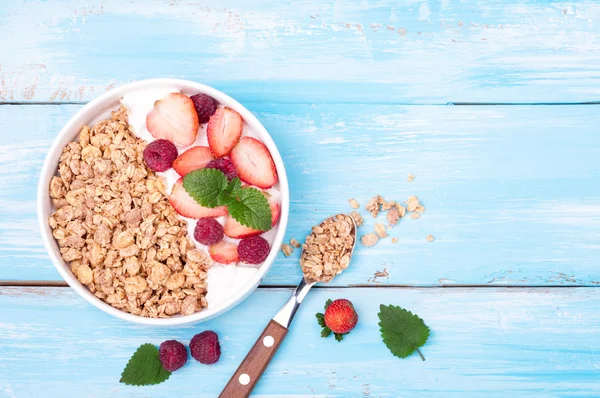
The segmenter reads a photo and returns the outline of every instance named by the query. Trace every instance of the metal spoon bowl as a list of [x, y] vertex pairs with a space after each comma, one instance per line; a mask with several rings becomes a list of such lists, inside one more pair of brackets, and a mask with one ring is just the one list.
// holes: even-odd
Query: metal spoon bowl
[[[289, 299], [272, 319], [240, 365], [220, 395], [219, 398], [228, 398], [247, 397], [255, 386], [286, 335], [290, 325], [300, 305], [310, 289], [318, 282], [304, 276]], [[331, 218], [340, 216], [347, 217], [352, 221], [352, 229], [350, 233], [353, 238], [353, 244], [349, 254], [351, 260], [356, 243], [356, 233], [357, 227], [353, 218], [344, 212], [323, 219], [318, 225], [321, 226]], [[305, 251], [303, 247], [301, 258]]]

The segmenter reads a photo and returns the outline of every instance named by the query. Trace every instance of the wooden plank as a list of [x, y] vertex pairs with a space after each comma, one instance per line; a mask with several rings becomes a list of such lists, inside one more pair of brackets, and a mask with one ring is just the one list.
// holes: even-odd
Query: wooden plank
[[96, 0], [20, 1], [0, 2], [0, 53], [5, 55], [0, 63], [0, 101], [87, 101], [111, 87], [134, 80], [153, 77], [179, 77], [207, 83], [225, 91], [241, 101], [304, 102], [442, 103], [453, 102], [575, 102], [600, 100], [600, 22], [600, 4], [592, 0], [560, 2], [513, 0], [444, 2], [379, 0], [366, 2], [312, 0], [283, 4], [269, 0], [147, 1]]
[[[600, 305], [600, 288], [517, 289], [513, 288], [447, 289], [355, 288], [351, 289], [316, 289], [310, 293], [295, 319], [290, 332], [255, 390], [256, 396], [441, 396], [446, 397], [483, 396], [594, 396], [600, 389], [600, 330], [597, 322]], [[10, 397], [37, 396], [41, 391], [68, 396], [146, 396], [158, 397], [189, 396], [214, 397], [226, 383], [270, 318], [290, 293], [290, 289], [260, 289], [239, 307], [212, 321], [191, 327], [166, 329], [136, 326], [114, 319], [91, 307], [68, 288], [5, 288], [0, 288], [0, 395]], [[209, 367], [191, 360], [162, 385], [138, 388], [118, 384], [120, 374], [129, 357], [140, 344], [149, 342], [157, 345], [164, 340], [177, 339], [187, 344], [193, 335], [204, 330], [215, 330], [220, 336], [222, 354], [219, 362]], [[426, 361], [422, 363], [417, 354], [402, 360], [392, 356], [380, 340], [377, 313], [381, 303], [400, 305], [420, 315], [432, 330], [430, 341], [422, 348]], [[342, 343], [320, 338], [314, 314], [321, 310], [327, 298], [345, 297], [353, 301], [359, 314], [359, 325]]]
[[[351, 268], [333, 282], [340, 285], [373, 284], [441, 285], [456, 284], [549, 285], [593, 285], [600, 282], [598, 266], [600, 227], [600, 136], [596, 133], [600, 118], [597, 106], [520, 106], [484, 107], [349, 105], [277, 105], [252, 103], [250, 107], [271, 132], [283, 155], [290, 181], [292, 204], [287, 238], [302, 239], [313, 224], [333, 213], [350, 210], [347, 199], [353, 196], [364, 205], [372, 195], [381, 194], [388, 199], [403, 200], [413, 194], [419, 195], [428, 210], [420, 220], [404, 219], [389, 234], [400, 239], [395, 246], [389, 238], [372, 248], [358, 247]], [[0, 280], [60, 280], [43, 249], [35, 218], [35, 184], [45, 153], [57, 131], [79, 107], [75, 105], [47, 106], [0, 106], [0, 131], [4, 131], [0, 154], [0, 257]], [[266, 284], [296, 284], [301, 277], [297, 251], [289, 258], [279, 257], [265, 280]], [[372, 229], [374, 220], [362, 209], [367, 224], [359, 229], [364, 233]], [[417, 177], [411, 184], [405, 180], [409, 171]], [[388, 276], [374, 278], [375, 272], [385, 270]], [[425, 240], [429, 233], [436, 238], [431, 244]]]

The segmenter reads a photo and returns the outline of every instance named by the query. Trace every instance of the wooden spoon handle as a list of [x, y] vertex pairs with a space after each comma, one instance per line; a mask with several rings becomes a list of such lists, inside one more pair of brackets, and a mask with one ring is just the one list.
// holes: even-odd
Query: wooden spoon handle
[[221, 398], [235, 398], [248, 397], [251, 392], [266, 368], [289, 330], [273, 320], [272, 319], [240, 365], [219, 396]]

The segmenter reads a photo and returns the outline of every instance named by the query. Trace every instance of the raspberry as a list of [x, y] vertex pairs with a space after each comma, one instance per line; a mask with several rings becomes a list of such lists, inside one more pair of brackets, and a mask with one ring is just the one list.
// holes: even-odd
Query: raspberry
[[159, 358], [162, 364], [163, 368], [167, 370], [172, 372], [182, 367], [187, 361], [187, 352], [185, 346], [181, 343], [175, 340], [169, 340], [162, 343], [159, 348]]
[[227, 177], [229, 181], [230, 181], [238, 176], [237, 170], [231, 161], [223, 158], [219, 158], [211, 161], [206, 165], [206, 168], [218, 169], [224, 173]]
[[221, 352], [217, 334], [212, 331], [205, 331], [194, 336], [191, 340], [189, 345], [192, 357], [203, 364], [211, 364], [215, 363], [219, 360]]
[[178, 151], [174, 144], [167, 140], [163, 139], [158, 139], [147, 145], [143, 152], [143, 155], [146, 165], [152, 170], [160, 172], [165, 171], [171, 168], [173, 161], [178, 157]]
[[270, 251], [270, 247], [268, 242], [264, 238], [260, 236], [251, 236], [253, 237], [248, 237], [241, 240], [238, 246], [238, 251], [239, 259], [244, 262], [250, 264], [258, 264], [263, 262], [267, 257]]
[[217, 108], [218, 102], [213, 98], [205, 94], [197, 94], [190, 97], [194, 104], [195, 109], [198, 115], [199, 123], [207, 123], [212, 115], [214, 114]]
[[222, 225], [215, 219], [211, 218], [206, 218], [202, 219], [199, 219], [196, 225], [194, 232], [194, 238], [200, 243], [207, 246], [211, 246], [215, 244], [220, 242], [223, 238], [224, 234], [224, 229]]

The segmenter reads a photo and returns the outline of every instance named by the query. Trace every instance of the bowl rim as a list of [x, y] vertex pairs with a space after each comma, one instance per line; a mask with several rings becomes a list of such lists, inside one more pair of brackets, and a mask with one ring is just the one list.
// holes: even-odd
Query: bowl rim
[[[141, 80], [115, 87], [86, 104], [69, 119], [54, 139], [46, 155], [38, 181], [36, 207], [39, 227], [46, 251], [56, 269], [69, 286], [90, 303], [101, 310], [122, 320], [140, 324], [156, 326], [175, 326], [202, 322], [227, 312], [248, 297], [257, 287], [271, 267], [278, 253], [286, 231], [289, 213], [289, 189], [287, 175], [281, 155], [271, 136], [259, 120], [239, 102], [219, 90], [204, 84], [182, 79], [163, 78]], [[238, 291], [228, 299], [211, 308], [207, 308], [190, 315], [183, 315], [166, 318], [152, 318], [135, 315], [113, 307], [95, 296], [75, 278], [67, 264], [58, 254], [57, 245], [47, 221], [49, 214], [44, 207], [50, 200], [48, 189], [51, 178], [56, 174], [58, 164], [53, 160], [58, 152], [62, 152], [65, 145], [61, 143], [68, 134], [73, 134], [71, 141], [76, 137], [83, 125], [90, 122], [94, 117], [102, 113], [102, 108], [113, 109], [110, 103], [119, 101], [125, 93], [159, 87], [175, 87], [183, 91], [195, 91], [210, 95], [220, 103], [237, 111], [268, 148], [274, 161], [278, 173], [281, 211], [278, 228], [268, 257], [251, 280], [247, 282], [246, 287]]]

